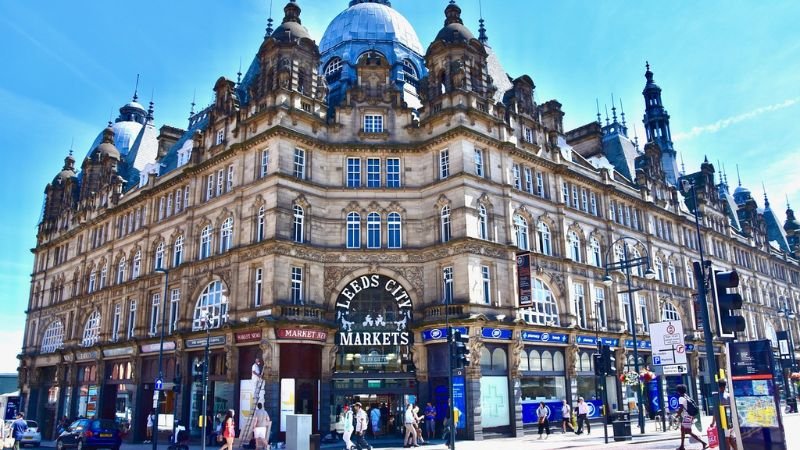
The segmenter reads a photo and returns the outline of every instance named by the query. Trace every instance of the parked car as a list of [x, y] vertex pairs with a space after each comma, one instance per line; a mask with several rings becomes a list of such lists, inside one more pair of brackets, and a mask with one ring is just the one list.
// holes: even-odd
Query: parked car
[[121, 433], [115, 421], [104, 419], [79, 419], [71, 424], [56, 440], [56, 449], [61, 450], [69, 448], [74, 448], [78, 450], [82, 450], [97, 449], [101, 448], [106, 449], [119, 450], [121, 445]]
[[[24, 432], [23, 437], [21, 442], [21, 446], [28, 446], [39, 447], [41, 443], [41, 434], [39, 431], [39, 427], [37, 422], [32, 420], [26, 420], [28, 428], [26, 432]], [[12, 421], [8, 419], [5, 423], [6, 430], [10, 433]]]

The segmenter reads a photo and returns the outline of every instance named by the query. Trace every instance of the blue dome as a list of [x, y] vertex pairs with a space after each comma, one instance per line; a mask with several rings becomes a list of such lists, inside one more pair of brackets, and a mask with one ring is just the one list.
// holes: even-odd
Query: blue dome
[[401, 44], [413, 52], [422, 55], [424, 50], [415, 31], [407, 19], [389, 6], [382, 3], [373, 3], [357, 3], [347, 9], [334, 18], [327, 28], [320, 42], [319, 49], [323, 54], [340, 44], [349, 41], [360, 41], [384, 42], [389, 41]]

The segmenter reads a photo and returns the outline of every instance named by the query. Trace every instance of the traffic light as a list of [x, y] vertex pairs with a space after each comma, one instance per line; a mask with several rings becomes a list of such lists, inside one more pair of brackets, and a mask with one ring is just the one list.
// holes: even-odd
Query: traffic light
[[728, 338], [735, 338], [735, 333], [744, 331], [746, 327], [745, 318], [735, 315], [735, 311], [741, 309], [743, 301], [742, 296], [736, 292], [728, 292], [728, 289], [734, 289], [738, 287], [739, 283], [739, 276], [735, 269], [727, 272], [718, 271], [714, 271], [713, 284], [714, 282], [713, 290], [715, 298], [715, 305], [717, 321], [717, 333], [719, 337]]
[[599, 377], [604, 376], [607, 371], [601, 353], [595, 353], [592, 355], [593, 359], [594, 370], [595, 376]]
[[460, 369], [470, 365], [469, 349], [467, 348], [468, 336], [462, 336], [460, 331], [456, 330], [452, 330], [451, 334], [452, 338], [452, 347], [453, 367]]
[[603, 362], [603, 366], [605, 371], [604, 375], [609, 376], [616, 376], [617, 372], [616, 365], [616, 360], [610, 346], [603, 344], [601, 348], [601, 358]]

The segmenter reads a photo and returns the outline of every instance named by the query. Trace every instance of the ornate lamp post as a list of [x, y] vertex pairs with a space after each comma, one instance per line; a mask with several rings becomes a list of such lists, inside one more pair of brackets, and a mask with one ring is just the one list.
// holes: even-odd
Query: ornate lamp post
[[791, 328], [791, 324], [796, 318], [795, 312], [786, 308], [778, 311], [779, 317], [787, 319], [787, 327], [786, 327], [789, 343], [789, 353], [790, 357], [789, 362], [789, 374], [784, 374], [784, 386], [786, 393], [787, 403], [791, 396], [791, 388], [794, 386], [788, 381], [791, 374], [795, 369], [795, 364], [793, 336]]
[[[639, 244], [642, 243], [633, 237], [622, 237], [611, 243], [606, 253], [606, 261], [609, 261], [608, 255], [610, 250], [621, 242], [623, 250], [622, 259], [618, 261], [608, 262], [605, 266], [606, 274], [602, 282], [607, 286], [611, 286], [613, 282], [610, 272], [616, 270], [624, 270], [627, 284], [627, 289], [617, 293], [627, 293], [629, 302], [629, 317], [627, 318], [630, 322], [633, 342], [634, 364], [634, 369], [638, 375], [640, 369], [635, 314], [635, 306], [633, 293], [642, 289], [641, 287], [633, 288], [631, 278], [631, 268], [645, 266], [647, 268], [644, 274], [646, 279], [651, 280], [655, 278], [656, 274], [650, 267], [649, 255], [630, 258], [628, 248], [629, 241]], [[644, 406], [641, 389], [637, 389], [638, 417], [638, 422], [641, 434], [644, 434]]]
[[[155, 272], [164, 274], [164, 292], [160, 303], [161, 311], [160, 341], [158, 363], [158, 387], [163, 388], [163, 361], [164, 339], [164, 333], [166, 312], [169, 272], [163, 268], [156, 268]], [[161, 399], [161, 390], [154, 389], [154, 433], [152, 444], [152, 449], [157, 450], [158, 432], [158, 427]], [[156, 388], [155, 383], [154, 384], [154, 388]]]

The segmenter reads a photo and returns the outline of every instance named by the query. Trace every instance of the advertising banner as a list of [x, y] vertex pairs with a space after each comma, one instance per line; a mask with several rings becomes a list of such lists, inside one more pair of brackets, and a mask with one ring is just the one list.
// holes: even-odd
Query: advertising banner
[[281, 379], [281, 385], [280, 396], [281, 400], [280, 405], [280, 432], [286, 432], [286, 416], [295, 413], [295, 379], [289, 378]]
[[[536, 411], [539, 406], [539, 401], [526, 401], [522, 403], [522, 416], [524, 424], [533, 424], [538, 423]], [[550, 422], [560, 423], [563, 417], [562, 412], [562, 401], [545, 401], [545, 406], [549, 411], [548, 417]], [[602, 418], [602, 401], [593, 399], [591, 400], [585, 400], [589, 408], [589, 414], [586, 416], [590, 419]], [[574, 413], [576, 405], [571, 405]]]
[[458, 416], [458, 420], [456, 424], [457, 429], [466, 429], [466, 395], [465, 380], [464, 376], [453, 376], [453, 385], [454, 409], [459, 411], [455, 414]]
[[517, 270], [518, 292], [519, 303], [518, 307], [528, 307], [532, 305], [531, 266], [531, 257], [530, 253], [516, 254]]
[[488, 428], [506, 426], [510, 424], [509, 415], [510, 413], [508, 379], [506, 376], [484, 376], [480, 378], [481, 401], [481, 416], [483, 427]]
[[760, 341], [738, 342], [731, 343], [729, 349], [733, 397], [740, 429], [743, 447], [747, 449], [787, 449], [786, 444], [776, 383], [773, 373], [774, 359], [769, 339]]

